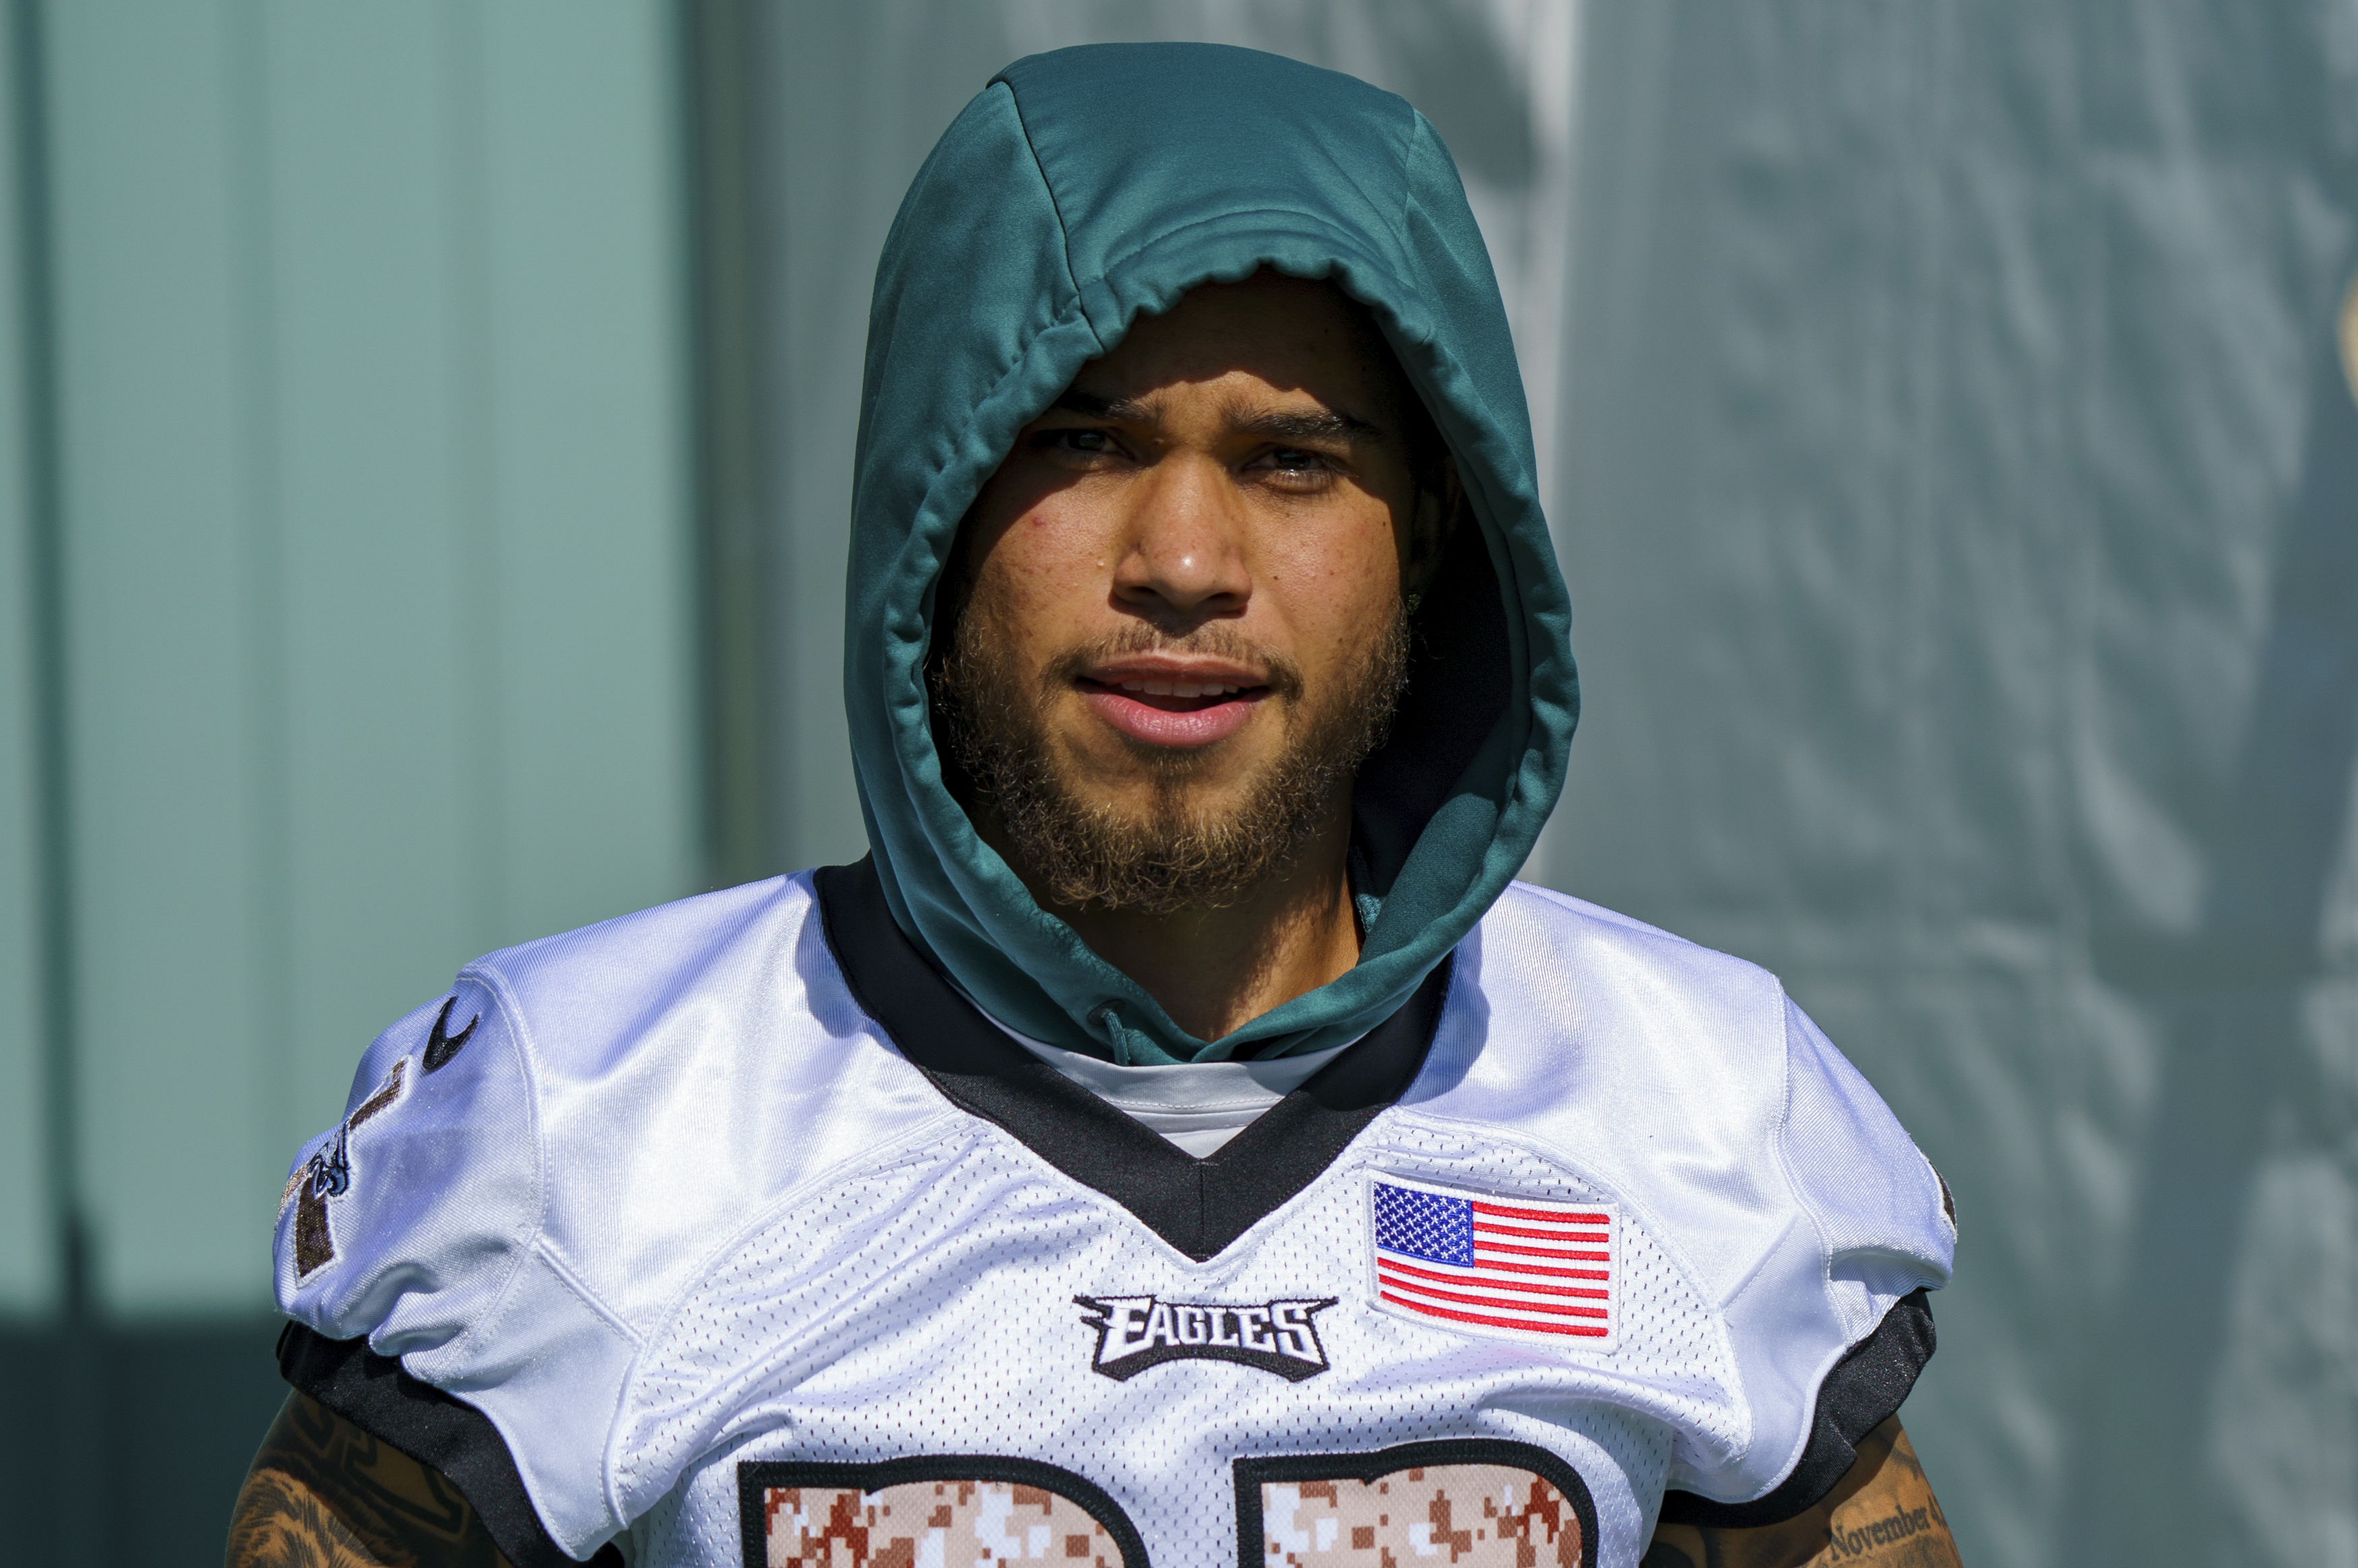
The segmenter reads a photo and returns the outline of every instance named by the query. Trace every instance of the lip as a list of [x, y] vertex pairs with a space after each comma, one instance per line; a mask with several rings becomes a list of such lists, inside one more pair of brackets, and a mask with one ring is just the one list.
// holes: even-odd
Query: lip
[[1226, 660], [1177, 658], [1167, 655], [1141, 655], [1112, 661], [1093, 669], [1077, 682], [1081, 696], [1100, 719], [1123, 736], [1146, 744], [1174, 747], [1200, 747], [1226, 739], [1239, 731], [1271, 692], [1262, 673]]

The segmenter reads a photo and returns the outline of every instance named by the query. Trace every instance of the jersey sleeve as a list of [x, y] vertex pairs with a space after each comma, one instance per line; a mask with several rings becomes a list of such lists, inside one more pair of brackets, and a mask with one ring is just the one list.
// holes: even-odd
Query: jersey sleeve
[[416, 1372], [441, 1365], [482, 1322], [514, 1273], [536, 1227], [538, 1175], [528, 1079], [509, 1022], [487, 987], [470, 981], [398, 1021], [373, 1042], [358, 1068], [342, 1119], [299, 1152], [280, 1209], [276, 1243], [276, 1289], [282, 1311], [331, 1339], [366, 1337], [379, 1353], [406, 1358]]
[[342, 1119], [299, 1152], [280, 1206], [275, 1249], [276, 1299], [294, 1324], [280, 1357], [290, 1381], [330, 1409], [457, 1481], [514, 1563], [547, 1561], [550, 1546], [585, 1559], [622, 1527], [605, 1501], [602, 1447], [634, 1344], [540, 1242], [546, 1195], [529, 1038], [497, 974], [471, 969], [450, 992], [401, 1019], [376, 1040], [362, 1060]]
[[1866, 1338], [1898, 1300], [1917, 1290], [1945, 1285], [1952, 1267], [1955, 1233], [1943, 1183], [1872, 1087], [1801, 1011], [1789, 1000], [1785, 1003], [1789, 1079], [1783, 1151], [1793, 1194], [1814, 1222], [1825, 1251], [1828, 1291], [1852, 1344]]
[[1927, 1293], [1950, 1279], [1956, 1235], [1944, 1184], [1876, 1091], [1801, 1011], [1785, 1001], [1786, 1098], [1777, 1152], [1799, 1217], [1725, 1307], [1731, 1341], [1754, 1421], [1754, 1440], [1743, 1464], [1714, 1475], [1673, 1472], [1662, 1520], [1726, 1528], [1751, 1528], [1788, 1519], [1817, 1504], [1852, 1466], [1858, 1441], [1898, 1409], [1936, 1344]]

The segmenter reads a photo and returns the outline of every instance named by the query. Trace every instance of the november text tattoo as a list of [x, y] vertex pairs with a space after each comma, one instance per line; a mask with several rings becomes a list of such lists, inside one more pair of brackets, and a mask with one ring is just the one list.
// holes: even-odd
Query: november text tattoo
[[1908, 1436], [1895, 1417], [1870, 1433], [1859, 1445], [1857, 1463], [1833, 1493], [1812, 1510], [1781, 1524], [1757, 1530], [1724, 1530], [1677, 1525], [1661, 1526], [1642, 1560], [1641, 1568], [1959, 1568], [1954, 1541]]

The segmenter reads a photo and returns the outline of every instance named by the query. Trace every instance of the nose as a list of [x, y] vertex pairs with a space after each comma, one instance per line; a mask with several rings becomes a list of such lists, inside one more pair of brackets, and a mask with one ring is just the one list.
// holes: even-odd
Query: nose
[[1246, 515], [1223, 465], [1206, 455], [1167, 458], [1152, 467], [1130, 519], [1125, 550], [1115, 569], [1113, 593], [1116, 602], [1155, 622], [1194, 623], [1243, 614], [1252, 586], [1245, 547]]

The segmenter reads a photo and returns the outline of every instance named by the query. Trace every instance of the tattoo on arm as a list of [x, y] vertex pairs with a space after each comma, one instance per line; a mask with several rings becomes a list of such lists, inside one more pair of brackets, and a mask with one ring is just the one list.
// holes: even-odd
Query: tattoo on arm
[[1861, 1440], [1855, 1465], [1829, 1496], [1805, 1513], [1776, 1525], [1751, 1530], [1717, 1530], [1682, 1525], [1661, 1525], [1641, 1561], [1641, 1568], [1960, 1568], [1954, 1541], [1911, 1444], [1895, 1415]]
[[510, 1568], [472, 1509], [446, 1477], [372, 1437], [298, 1392], [290, 1395], [258, 1451], [235, 1505], [226, 1559], [227, 1568]]

